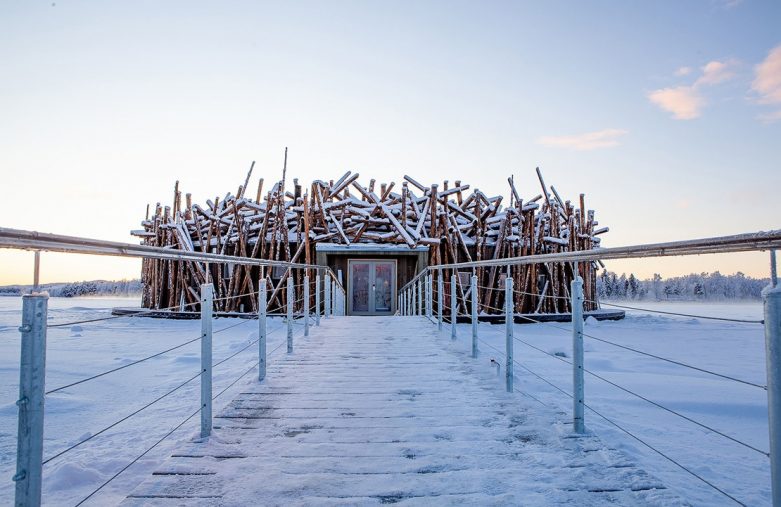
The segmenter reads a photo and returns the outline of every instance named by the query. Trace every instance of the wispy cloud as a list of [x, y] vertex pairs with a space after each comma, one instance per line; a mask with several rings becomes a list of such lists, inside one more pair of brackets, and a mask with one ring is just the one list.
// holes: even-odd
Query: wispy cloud
[[686, 66], [678, 68], [675, 72], [675, 75], [680, 77], [683, 76], [689, 75], [692, 71], [691, 67]]
[[599, 131], [589, 132], [581, 134], [564, 136], [547, 136], [541, 137], [536, 140], [537, 143], [545, 146], [584, 151], [597, 149], [614, 147], [619, 145], [619, 138], [627, 134], [628, 131], [620, 129], [605, 129]]
[[[770, 51], [767, 57], [759, 64], [755, 68], [755, 78], [752, 83], [751, 89], [758, 94], [758, 101], [763, 104], [776, 105], [781, 105], [781, 45], [778, 45]], [[767, 121], [774, 121], [781, 120], [781, 109], [760, 115], [760, 119]]]
[[703, 98], [693, 86], [679, 86], [681, 87], [659, 89], [651, 92], [648, 96], [652, 103], [667, 111], [672, 113], [675, 119], [684, 120], [689, 120], [699, 117], [705, 102]]
[[[710, 61], [701, 68], [701, 75], [690, 85], [685, 85], [663, 88], [651, 91], [648, 95], [649, 100], [660, 108], [673, 114], [674, 119], [685, 120], [691, 120], [699, 117], [707, 102], [703, 94], [702, 88], [718, 84], [735, 77], [734, 69], [738, 62], [732, 59], [723, 61]], [[682, 67], [675, 71], [675, 76], [685, 76], [692, 72], [691, 67]]]
[[737, 61], [731, 59], [723, 62], [715, 61], [708, 62], [705, 66], [702, 67], [702, 76], [695, 82], [693, 86], [712, 85], [720, 83], [730, 79], [735, 75], [733, 70], [737, 63]]

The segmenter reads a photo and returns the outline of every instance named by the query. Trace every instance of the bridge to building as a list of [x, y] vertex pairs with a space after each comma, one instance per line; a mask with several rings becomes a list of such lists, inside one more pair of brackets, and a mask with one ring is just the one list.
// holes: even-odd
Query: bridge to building
[[177, 448], [163, 466], [130, 493], [122, 505], [365, 505], [397, 503], [404, 505], [581, 505], [678, 503], [658, 480], [644, 472], [622, 453], [604, 444], [594, 435], [575, 436], [567, 418], [515, 392], [505, 393], [503, 376], [497, 376], [487, 357], [472, 359], [466, 340], [454, 341], [426, 317], [337, 317], [326, 319], [306, 337], [297, 338], [293, 352], [269, 361], [266, 379], [247, 383], [227, 406], [215, 412], [212, 437]]

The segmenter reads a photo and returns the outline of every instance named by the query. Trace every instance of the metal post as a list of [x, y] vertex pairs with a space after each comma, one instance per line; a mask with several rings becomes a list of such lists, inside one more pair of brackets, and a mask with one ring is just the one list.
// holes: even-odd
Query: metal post
[[781, 285], [764, 289], [764, 310], [766, 353], [768, 412], [772, 493], [772, 506], [781, 507]]
[[514, 322], [513, 299], [513, 279], [509, 275], [505, 280], [506, 285], [505, 290], [505, 316], [506, 338], [506, 363], [505, 367], [506, 385], [507, 392], [513, 392], [513, 340]]
[[472, 342], [472, 357], [477, 359], [478, 355], [478, 297], [477, 276], [473, 275], [471, 277], [471, 308]]
[[456, 286], [456, 276], [455, 272], [451, 274], [450, 295], [451, 335], [451, 339], [456, 339], [457, 335], [456, 327], [457, 321], [457, 309]]
[[584, 294], [583, 296], [583, 279], [578, 275], [571, 283], [572, 328], [573, 348], [573, 416], [574, 432], [580, 434], [585, 432], [584, 408], [584, 369], [583, 326]]
[[438, 330], [441, 331], [443, 326], [443, 295], [444, 291], [443, 272], [442, 270], [437, 271], [438, 292], [437, 297], [438, 295]]
[[18, 407], [18, 427], [16, 473], [12, 479], [16, 482], [15, 491], [15, 506], [40, 506], [41, 502], [44, 413], [45, 365], [48, 296], [35, 293], [23, 296], [21, 339], [20, 372]]
[[327, 318], [330, 316], [331, 298], [331, 283], [330, 278], [327, 274], [324, 280], [324, 317]]
[[771, 266], [771, 286], [774, 288], [778, 286], [777, 268], [776, 257], [776, 250], [770, 250]]
[[337, 286], [336, 281], [332, 279], [331, 282], [331, 307], [330, 312], [332, 316], [338, 315], [336, 311], [337, 305], [338, 294], [337, 293]]
[[410, 289], [411, 291], [411, 315], [416, 315], [417, 289], [416, 284], [417, 283], [413, 282]]
[[292, 275], [287, 278], [287, 303], [286, 307], [287, 327], [287, 353], [293, 353], [293, 312], [295, 297], [295, 293]]
[[418, 280], [418, 315], [424, 315], [423, 309], [424, 293], [423, 277], [419, 277]]
[[303, 287], [304, 327], [304, 336], [309, 336], [309, 317], [310, 311], [309, 306], [309, 278], [307, 274], [303, 278]]
[[201, 387], [201, 438], [209, 437], [212, 427], [212, 322], [213, 300], [213, 284], [201, 284], [201, 298], [200, 302], [201, 310], [201, 326], [202, 330], [201, 343], [201, 377], [200, 381]]
[[320, 310], [321, 306], [320, 291], [321, 283], [320, 274], [317, 272], [315, 282], [315, 325], [318, 326], [320, 325]]
[[432, 306], [433, 308], [432, 299], [433, 296], [432, 291], [433, 287], [432, 286], [432, 275], [429, 273], [426, 278], [426, 314], [428, 318], [432, 318]]
[[33, 293], [37, 293], [39, 291], [40, 283], [40, 251], [36, 250], [34, 253], [34, 271], [33, 290], [32, 288]]
[[259, 363], [258, 380], [261, 381], [265, 378], [266, 372], [266, 359], [267, 337], [267, 329], [266, 325], [267, 315], [267, 283], [265, 277], [259, 280], [258, 304], [259, 316], [259, 337], [258, 341], [259, 351]]

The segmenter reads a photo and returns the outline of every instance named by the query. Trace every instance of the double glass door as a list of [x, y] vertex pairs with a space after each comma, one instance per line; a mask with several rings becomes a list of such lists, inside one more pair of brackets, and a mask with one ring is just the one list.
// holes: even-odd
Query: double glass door
[[396, 261], [362, 260], [349, 260], [349, 313], [355, 315], [373, 315], [392, 314], [394, 309], [396, 273]]

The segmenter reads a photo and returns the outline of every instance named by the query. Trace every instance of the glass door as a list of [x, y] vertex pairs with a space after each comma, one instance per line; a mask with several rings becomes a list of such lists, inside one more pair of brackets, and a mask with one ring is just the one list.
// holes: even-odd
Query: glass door
[[349, 260], [349, 313], [355, 315], [373, 315], [392, 314], [394, 310], [396, 271], [396, 261], [362, 260]]

